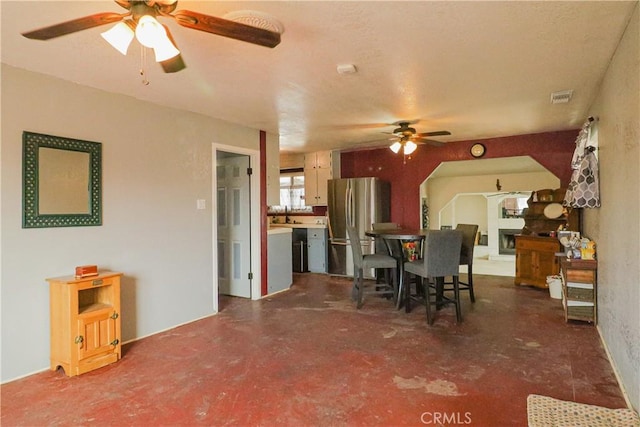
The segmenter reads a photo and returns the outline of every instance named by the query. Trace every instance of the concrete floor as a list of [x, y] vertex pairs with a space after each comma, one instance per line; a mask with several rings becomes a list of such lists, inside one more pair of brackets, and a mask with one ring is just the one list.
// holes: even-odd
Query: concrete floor
[[[473, 269], [474, 274], [484, 275], [507, 276], [512, 278], [515, 277], [515, 255], [511, 256], [502, 256], [498, 259], [489, 259], [489, 257], [484, 257], [474, 258]], [[467, 270], [467, 266], [460, 266], [460, 274], [466, 274]]]
[[296, 275], [292, 289], [258, 301], [222, 297], [220, 314], [125, 345], [121, 361], [78, 377], [67, 378], [62, 371], [48, 371], [2, 385], [1, 426], [119, 425], [342, 426], [409, 426], [434, 425], [519, 426], [527, 425], [526, 400], [529, 393], [613, 408], [625, 408], [625, 402], [594, 326], [587, 323], [564, 323], [560, 301], [550, 299], [547, 291], [515, 286], [511, 277], [475, 275], [477, 303], [470, 305], [466, 293], [463, 297], [463, 323], [456, 325], [452, 306], [438, 312], [433, 327], [426, 326], [424, 307], [418, 306], [409, 314], [393, 308], [389, 300], [369, 296], [359, 312], [350, 300], [350, 280], [306, 273]]

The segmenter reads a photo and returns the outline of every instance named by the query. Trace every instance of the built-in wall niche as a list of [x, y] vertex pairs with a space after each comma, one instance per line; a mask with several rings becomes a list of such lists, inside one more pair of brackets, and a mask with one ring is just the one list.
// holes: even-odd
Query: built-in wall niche
[[502, 199], [498, 206], [500, 211], [498, 212], [499, 218], [507, 219], [508, 218], [523, 218], [525, 209], [528, 207], [527, 202], [530, 193], [521, 193], [524, 195], [518, 195], [508, 196]]

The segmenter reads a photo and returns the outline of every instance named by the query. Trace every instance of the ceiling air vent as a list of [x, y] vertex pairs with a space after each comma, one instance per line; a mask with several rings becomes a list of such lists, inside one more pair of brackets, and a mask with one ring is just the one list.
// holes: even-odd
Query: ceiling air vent
[[555, 92], [551, 93], [551, 103], [554, 104], [567, 103], [571, 100], [572, 96], [573, 90], [567, 90], [563, 91]]
[[353, 74], [357, 72], [355, 65], [351, 64], [341, 64], [337, 65], [337, 70], [338, 74], [344, 75], [345, 74]]
[[282, 24], [272, 16], [262, 12], [250, 10], [241, 10], [228, 13], [224, 15], [224, 19], [233, 21], [258, 28], [282, 34], [284, 33], [284, 28]]

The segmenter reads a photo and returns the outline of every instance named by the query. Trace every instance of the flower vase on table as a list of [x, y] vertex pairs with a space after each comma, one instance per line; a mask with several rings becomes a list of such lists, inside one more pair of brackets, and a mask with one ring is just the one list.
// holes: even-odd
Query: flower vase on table
[[405, 259], [409, 261], [412, 261], [417, 260], [418, 257], [416, 249], [416, 242], [412, 241], [410, 242], [404, 242], [403, 246], [405, 253]]

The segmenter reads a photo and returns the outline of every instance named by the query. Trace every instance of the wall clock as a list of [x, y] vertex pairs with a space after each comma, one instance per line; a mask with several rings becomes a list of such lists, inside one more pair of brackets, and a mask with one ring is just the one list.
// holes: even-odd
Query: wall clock
[[486, 147], [482, 144], [480, 143], [475, 143], [470, 149], [470, 153], [473, 157], [478, 158], [479, 158], [485, 155], [486, 151]]

